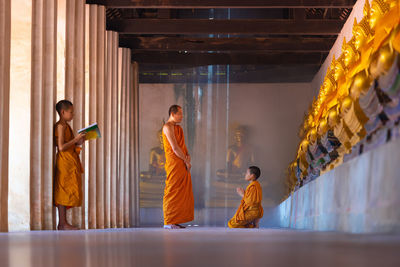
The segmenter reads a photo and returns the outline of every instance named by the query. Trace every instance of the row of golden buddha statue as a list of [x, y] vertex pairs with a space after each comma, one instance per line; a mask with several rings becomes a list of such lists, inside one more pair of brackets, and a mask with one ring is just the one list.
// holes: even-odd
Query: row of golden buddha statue
[[289, 193], [305, 183], [334, 168], [342, 163], [345, 156], [353, 152], [360, 141], [390, 127], [398, 126], [400, 115], [400, 76], [399, 71], [400, 67], [400, 0], [374, 0], [370, 3], [366, 0], [363, 11], [363, 19], [359, 22], [355, 19], [352, 31], [352, 38], [348, 42], [344, 39], [342, 47], [342, 52], [339, 58], [333, 59], [322, 84], [317, 100], [314, 100], [299, 132], [301, 140], [295, 160], [288, 167], [287, 185]]
[[[243, 187], [245, 171], [250, 166], [254, 164], [254, 151], [251, 145], [247, 141], [247, 132], [245, 127], [241, 126], [235, 128], [233, 135], [234, 139], [233, 144], [228, 147], [226, 157], [226, 168], [217, 170], [214, 178], [211, 182], [211, 188], [209, 188], [211, 197], [206, 201], [205, 205], [209, 207], [219, 207], [221, 204], [225, 207], [235, 207], [240, 199], [236, 193], [236, 187]], [[166, 176], [165, 169], [165, 158], [162, 134], [161, 130], [156, 133], [160, 144], [150, 150], [148, 171], [142, 171], [140, 174], [140, 207], [161, 207]]]

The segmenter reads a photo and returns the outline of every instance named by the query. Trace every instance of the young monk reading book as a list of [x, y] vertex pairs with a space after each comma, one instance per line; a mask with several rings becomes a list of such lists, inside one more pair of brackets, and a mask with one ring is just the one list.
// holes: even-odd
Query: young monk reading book
[[79, 157], [80, 149], [79, 145], [82, 145], [85, 140], [85, 133], [80, 133], [75, 138], [71, 128], [68, 122], [72, 120], [74, 116], [73, 104], [67, 100], [61, 100], [56, 105], [56, 109], [60, 117], [54, 128], [55, 144], [57, 148], [54, 185], [54, 202], [58, 209], [59, 217], [58, 230], [79, 230], [67, 222], [66, 217], [66, 211], [68, 208], [81, 206], [82, 202], [82, 179], [83, 169]]
[[250, 166], [246, 173], [245, 180], [250, 182], [245, 191], [243, 188], [237, 188], [237, 192], [242, 198], [240, 205], [234, 216], [232, 218], [228, 223], [229, 228], [259, 228], [259, 221], [263, 216], [263, 209], [261, 204], [262, 198], [262, 189], [260, 184], [257, 180], [260, 176], [261, 172], [259, 168], [255, 166]]

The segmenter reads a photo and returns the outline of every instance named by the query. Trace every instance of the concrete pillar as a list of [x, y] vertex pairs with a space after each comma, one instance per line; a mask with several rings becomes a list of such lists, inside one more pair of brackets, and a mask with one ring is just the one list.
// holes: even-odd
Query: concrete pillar
[[53, 204], [53, 184], [54, 146], [53, 142], [54, 136], [53, 128], [55, 121], [55, 111], [54, 107], [56, 100], [56, 48], [57, 2], [54, 0], [38, 0], [32, 2], [32, 47], [31, 92], [31, 120], [30, 151], [30, 224], [32, 230], [43, 230], [54, 229], [55, 225], [55, 210]]
[[11, 0], [0, 0], [0, 231], [4, 232], [8, 231], [8, 179], [9, 135], [9, 114], [10, 80], [10, 43], [11, 21]]
[[114, 32], [113, 31], [112, 36], [111, 63], [112, 81], [110, 84], [111, 94], [111, 121], [110, 125], [111, 129], [111, 137], [109, 149], [110, 153], [110, 163], [111, 161], [110, 171], [110, 227], [114, 228], [117, 227], [117, 196], [118, 158], [118, 108], [119, 104], [118, 99], [118, 33]]
[[[84, 63], [85, 55], [85, 0], [68, 0], [66, 7], [66, 38], [65, 83], [65, 98], [71, 101], [74, 105], [75, 115], [71, 125], [75, 132], [85, 126], [85, 61]], [[73, 208], [69, 220], [72, 224], [80, 227], [81, 228], [85, 228], [85, 208], [84, 203], [85, 196], [83, 195], [82, 207]], [[84, 159], [85, 159], [84, 150], [82, 148], [81, 155], [82, 166], [85, 166]], [[82, 183], [82, 192], [85, 192], [84, 183]]]
[[139, 177], [138, 172], [139, 168], [138, 163], [138, 88], [139, 82], [138, 77], [139, 71], [139, 67], [137, 62], [133, 62], [132, 65], [131, 86], [130, 109], [130, 134], [130, 163], [129, 161], [130, 169], [130, 226], [134, 227], [138, 226], [139, 212]]
[[[90, 5], [89, 9], [89, 32], [87, 33], [89, 36], [89, 124], [93, 123], [97, 121], [97, 111], [96, 107], [97, 95], [97, 59], [97, 33], [98, 7], [95, 5]], [[96, 228], [96, 185], [97, 181], [96, 176], [97, 172], [96, 165], [96, 151], [97, 147], [96, 145], [96, 141], [89, 141], [89, 173], [88, 180], [89, 178], [88, 203], [88, 226], [91, 230]]]

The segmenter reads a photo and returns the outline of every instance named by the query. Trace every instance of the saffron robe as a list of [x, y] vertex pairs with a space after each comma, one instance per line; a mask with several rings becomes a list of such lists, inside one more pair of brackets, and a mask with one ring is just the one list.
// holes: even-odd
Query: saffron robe
[[[79, 156], [80, 148], [74, 145], [65, 151], [58, 151], [56, 157], [56, 161], [54, 185], [54, 201], [55, 205], [60, 205], [68, 207], [77, 207], [82, 205], [82, 178], [83, 170]], [[64, 142], [66, 143], [74, 139], [74, 135], [71, 127], [67, 124], [64, 133]], [[59, 137], [57, 130], [58, 123], [54, 126], [55, 132], [55, 143], [57, 146]]]
[[255, 226], [252, 224], [255, 220], [263, 217], [263, 209], [261, 204], [262, 200], [262, 189], [260, 183], [257, 181], [252, 181], [247, 187], [244, 194], [239, 207], [232, 219], [228, 223], [229, 228], [252, 228]]
[[[178, 224], [188, 222], [194, 220], [194, 200], [192, 188], [191, 175], [184, 162], [184, 161], [175, 154], [164, 132], [162, 133], [165, 155], [165, 168], [167, 176], [165, 183], [163, 202], [164, 225]], [[175, 138], [179, 147], [180, 147], [185, 155], [188, 155], [188, 151], [186, 147], [182, 128], [175, 124], [174, 129]]]

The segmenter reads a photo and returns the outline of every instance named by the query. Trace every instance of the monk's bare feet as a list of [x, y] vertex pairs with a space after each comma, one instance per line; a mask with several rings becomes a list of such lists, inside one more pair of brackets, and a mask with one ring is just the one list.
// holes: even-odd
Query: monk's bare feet
[[80, 229], [69, 224], [64, 224], [60, 225], [60, 223], [57, 228], [59, 230], [78, 230]]
[[177, 226], [179, 225], [173, 224], [171, 225], [164, 225], [164, 229], [181, 229], [181, 227]]

